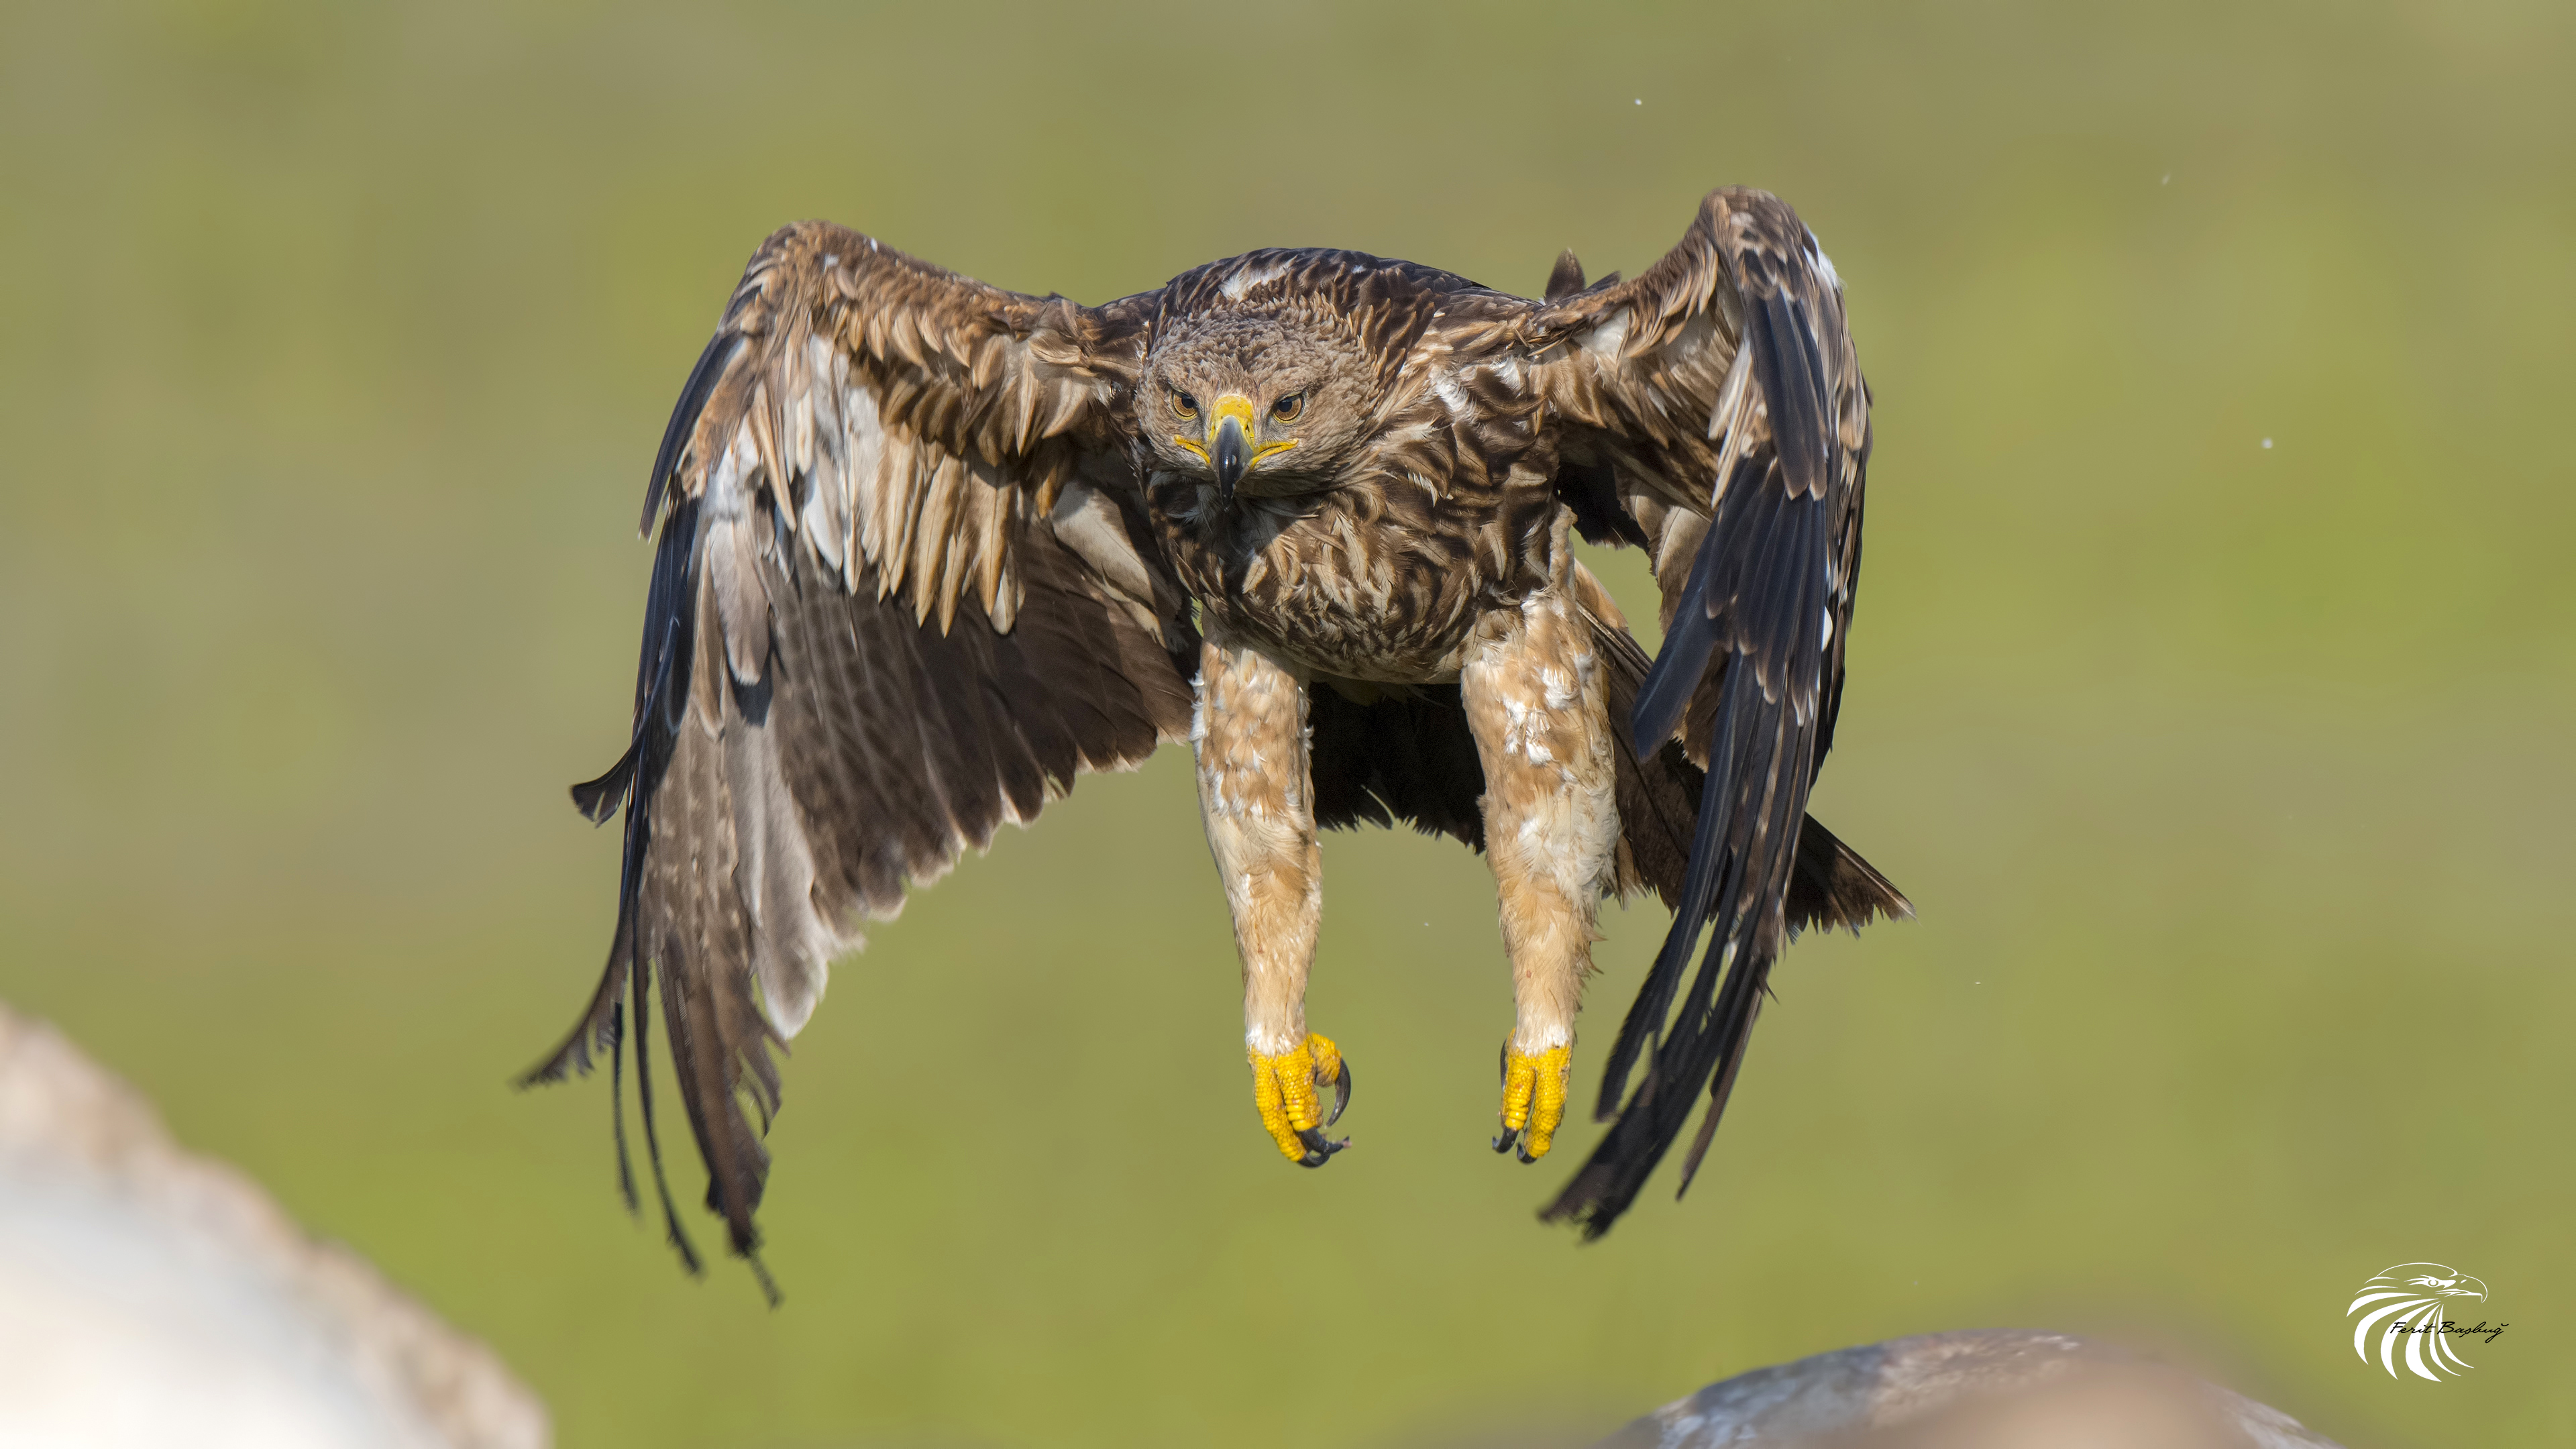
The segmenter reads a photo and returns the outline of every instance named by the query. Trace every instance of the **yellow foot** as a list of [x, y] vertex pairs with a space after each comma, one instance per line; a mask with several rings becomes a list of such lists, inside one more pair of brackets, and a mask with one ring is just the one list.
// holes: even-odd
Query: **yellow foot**
[[1547, 1154], [1564, 1114], [1570, 1080], [1571, 1048], [1563, 1044], [1532, 1055], [1510, 1046], [1507, 1040], [1503, 1055], [1502, 1133], [1492, 1142], [1495, 1152], [1508, 1152], [1519, 1140], [1521, 1161], [1528, 1164]]
[[[1351, 1074], [1336, 1045], [1328, 1039], [1311, 1033], [1300, 1047], [1278, 1055], [1248, 1053], [1254, 1076], [1255, 1100], [1262, 1122], [1286, 1158], [1304, 1167], [1319, 1167], [1348, 1142], [1327, 1140], [1322, 1129], [1338, 1120], [1351, 1095]], [[1336, 1092], [1330, 1116], [1322, 1115], [1318, 1089], [1329, 1084]]]

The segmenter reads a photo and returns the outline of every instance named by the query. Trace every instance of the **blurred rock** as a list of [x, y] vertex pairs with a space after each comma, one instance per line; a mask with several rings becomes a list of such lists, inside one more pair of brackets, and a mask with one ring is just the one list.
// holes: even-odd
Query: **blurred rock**
[[180, 1150], [141, 1096], [78, 1052], [51, 1027], [0, 1007], [0, 1444], [34, 1449], [397, 1446], [401, 1449], [540, 1449], [552, 1439], [545, 1408], [482, 1344], [448, 1327], [347, 1248], [309, 1236], [241, 1172]]
[[2193, 1376], [2100, 1343], [2060, 1334], [1998, 1329], [1925, 1335], [1833, 1352], [1746, 1373], [1714, 1384], [1630, 1424], [1599, 1449], [1985, 1449], [2336, 1449], [2286, 1416]]
[[[44, 1025], [0, 1006], [0, 1444], [15, 1449], [343, 1449], [545, 1449], [552, 1439], [544, 1406], [480, 1343], [445, 1325], [348, 1249], [309, 1236], [242, 1173], [178, 1149], [147, 1102]], [[1727, 1378], [1631, 1423], [1598, 1449], [2336, 1449], [2286, 1416], [2171, 1367], [2074, 1336], [2022, 1331], [1932, 1334], [1828, 1353]]]

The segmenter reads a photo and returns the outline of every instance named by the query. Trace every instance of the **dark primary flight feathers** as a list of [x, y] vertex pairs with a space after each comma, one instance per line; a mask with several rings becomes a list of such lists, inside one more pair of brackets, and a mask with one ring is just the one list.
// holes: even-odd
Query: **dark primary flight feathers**
[[[1001, 291], [827, 223], [801, 223], [772, 235], [753, 258], [670, 416], [643, 508], [658, 530], [628, 750], [608, 773], [573, 792], [595, 821], [625, 808], [623, 874], [611, 951], [584, 1018], [533, 1079], [619, 1067], [632, 1013], [639, 1029], [656, 985], [682, 1106], [736, 1251], [749, 1256], [767, 1164], [761, 1128], [778, 1108], [773, 1047], [801, 1027], [822, 994], [827, 962], [1005, 822], [1029, 821], [1086, 771], [1132, 768], [1163, 743], [1189, 738], [1203, 619], [1144, 497], [1153, 408], [1139, 377], [1159, 337], [1226, 309], [1274, 301], [1327, 315], [1358, 343], [1371, 375], [1366, 439], [1340, 487], [1382, 489], [1386, 529], [1408, 530], [1409, 548], [1479, 489], [1504, 490], [1501, 460], [1543, 458], [1560, 505], [1586, 536], [1646, 547], [1662, 592], [1668, 640], [1650, 672], [1604, 596], [1590, 596], [1618, 730], [1621, 884], [1654, 888], [1678, 911], [1660, 957], [1618, 1034], [1597, 1099], [1612, 1127], [1547, 1212], [1599, 1232], [1610, 1226], [1708, 1095], [1683, 1181], [1706, 1151], [1781, 947], [1804, 924], [1857, 926], [1911, 909], [1876, 872], [1803, 814], [1809, 787], [1833, 739], [1860, 545], [1869, 406], [1831, 266], [1788, 206], [1759, 191], [1711, 194], [1677, 248], [1631, 281], [1587, 285], [1569, 253], [1542, 301], [1497, 292], [1426, 267], [1355, 252], [1274, 249], [1207, 264], [1162, 288], [1091, 307]], [[1482, 782], [1455, 685], [1394, 690], [1374, 700], [1315, 687], [1312, 725], [1315, 810], [1324, 825], [1402, 819], [1483, 845]], [[647, 1031], [632, 1031], [645, 1136], [671, 1239], [696, 1264], [663, 1181]], [[1463, 568], [1500, 546], [1473, 533], [1453, 541]]]

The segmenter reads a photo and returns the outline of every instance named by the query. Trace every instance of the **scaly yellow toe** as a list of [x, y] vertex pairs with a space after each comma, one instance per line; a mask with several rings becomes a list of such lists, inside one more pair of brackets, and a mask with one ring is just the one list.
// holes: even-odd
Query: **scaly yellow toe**
[[1550, 1151], [1553, 1135], [1562, 1121], [1569, 1090], [1571, 1061], [1571, 1045], [1561, 1045], [1533, 1054], [1520, 1051], [1506, 1043], [1503, 1068], [1502, 1134], [1492, 1143], [1497, 1152], [1509, 1151], [1518, 1140], [1522, 1162], [1533, 1162]]
[[[1282, 1054], [1247, 1053], [1253, 1071], [1256, 1106], [1264, 1126], [1286, 1158], [1305, 1167], [1320, 1166], [1347, 1143], [1325, 1139], [1322, 1129], [1340, 1116], [1350, 1096], [1350, 1072], [1336, 1044], [1320, 1035], [1310, 1034], [1299, 1047]], [[1335, 1088], [1335, 1101], [1329, 1117], [1323, 1112], [1319, 1089], [1328, 1085]]]

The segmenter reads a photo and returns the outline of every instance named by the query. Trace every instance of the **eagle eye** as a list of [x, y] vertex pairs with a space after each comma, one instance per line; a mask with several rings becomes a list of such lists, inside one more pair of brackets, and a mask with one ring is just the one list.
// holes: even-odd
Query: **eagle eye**
[[1282, 398], [1275, 402], [1270, 410], [1274, 419], [1282, 423], [1294, 422], [1301, 415], [1304, 404], [1304, 394], [1300, 392]]
[[1171, 392], [1171, 405], [1176, 416], [1185, 419], [1196, 417], [1198, 410], [1197, 400], [1191, 395], [1176, 389]]

